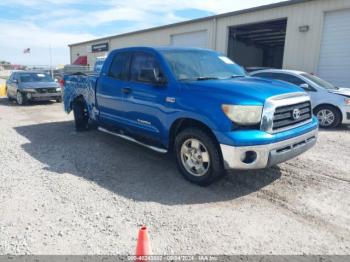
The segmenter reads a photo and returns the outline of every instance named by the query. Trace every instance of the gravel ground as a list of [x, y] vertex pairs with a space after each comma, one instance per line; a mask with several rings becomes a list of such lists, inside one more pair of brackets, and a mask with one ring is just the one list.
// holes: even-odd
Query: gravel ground
[[172, 159], [131, 143], [98, 131], [78, 133], [74, 131], [72, 116], [64, 114], [61, 103], [44, 103], [20, 107], [1, 98], [0, 106], [0, 254], [134, 254], [138, 227], [143, 224], [149, 227], [153, 254], [350, 254], [350, 128], [344, 127], [330, 131], [320, 131], [318, 145], [301, 156], [271, 169], [259, 171], [232, 172], [222, 180], [209, 187], [202, 188], [185, 181], [178, 172]]

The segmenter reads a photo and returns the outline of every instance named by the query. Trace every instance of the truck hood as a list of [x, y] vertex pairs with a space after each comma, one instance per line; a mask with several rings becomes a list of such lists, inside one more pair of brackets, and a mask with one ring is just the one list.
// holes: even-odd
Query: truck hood
[[265, 79], [254, 77], [242, 77], [225, 80], [216, 80], [194, 81], [185, 82], [187, 87], [194, 92], [207, 92], [212, 94], [221, 95], [223, 101], [224, 101], [242, 104], [257, 104], [255, 103], [263, 104], [267, 98], [288, 93], [297, 92], [304, 92], [302, 89], [296, 86], [282, 81]]
[[55, 82], [24, 82], [26, 83], [22, 82], [19, 84], [19, 88], [25, 89], [29, 88], [33, 89], [40, 88], [56, 88], [60, 86]]

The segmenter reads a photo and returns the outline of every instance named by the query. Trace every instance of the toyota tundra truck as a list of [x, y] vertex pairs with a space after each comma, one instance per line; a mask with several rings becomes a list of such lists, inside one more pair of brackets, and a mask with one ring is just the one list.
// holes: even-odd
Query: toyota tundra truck
[[222, 176], [226, 170], [235, 169], [242, 170], [267, 168], [296, 157], [314, 146], [317, 139], [318, 121], [312, 114], [310, 98], [302, 89], [284, 82], [246, 76], [244, 69], [222, 54], [211, 50], [188, 48], [164, 47], [160, 48], [144, 47], [132, 47], [112, 51], [105, 61], [100, 74], [87, 76], [73, 75], [65, 77], [64, 107], [67, 113], [73, 110], [76, 130], [80, 131], [95, 127], [104, 132], [132, 141], [161, 153], [170, 152], [174, 154], [179, 171], [187, 180], [203, 186], [208, 185]]

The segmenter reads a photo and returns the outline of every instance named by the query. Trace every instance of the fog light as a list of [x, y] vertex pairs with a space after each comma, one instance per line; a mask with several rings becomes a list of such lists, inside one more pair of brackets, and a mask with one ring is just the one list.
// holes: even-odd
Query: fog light
[[257, 153], [254, 151], [246, 151], [246, 152], [242, 154], [241, 159], [242, 162], [246, 164], [250, 164], [256, 161], [257, 157]]

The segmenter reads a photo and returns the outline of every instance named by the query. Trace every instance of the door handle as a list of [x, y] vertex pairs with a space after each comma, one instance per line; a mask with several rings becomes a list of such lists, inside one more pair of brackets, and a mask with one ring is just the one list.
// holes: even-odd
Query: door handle
[[125, 87], [121, 89], [122, 93], [126, 94], [130, 94], [132, 91], [132, 89], [128, 87]]

